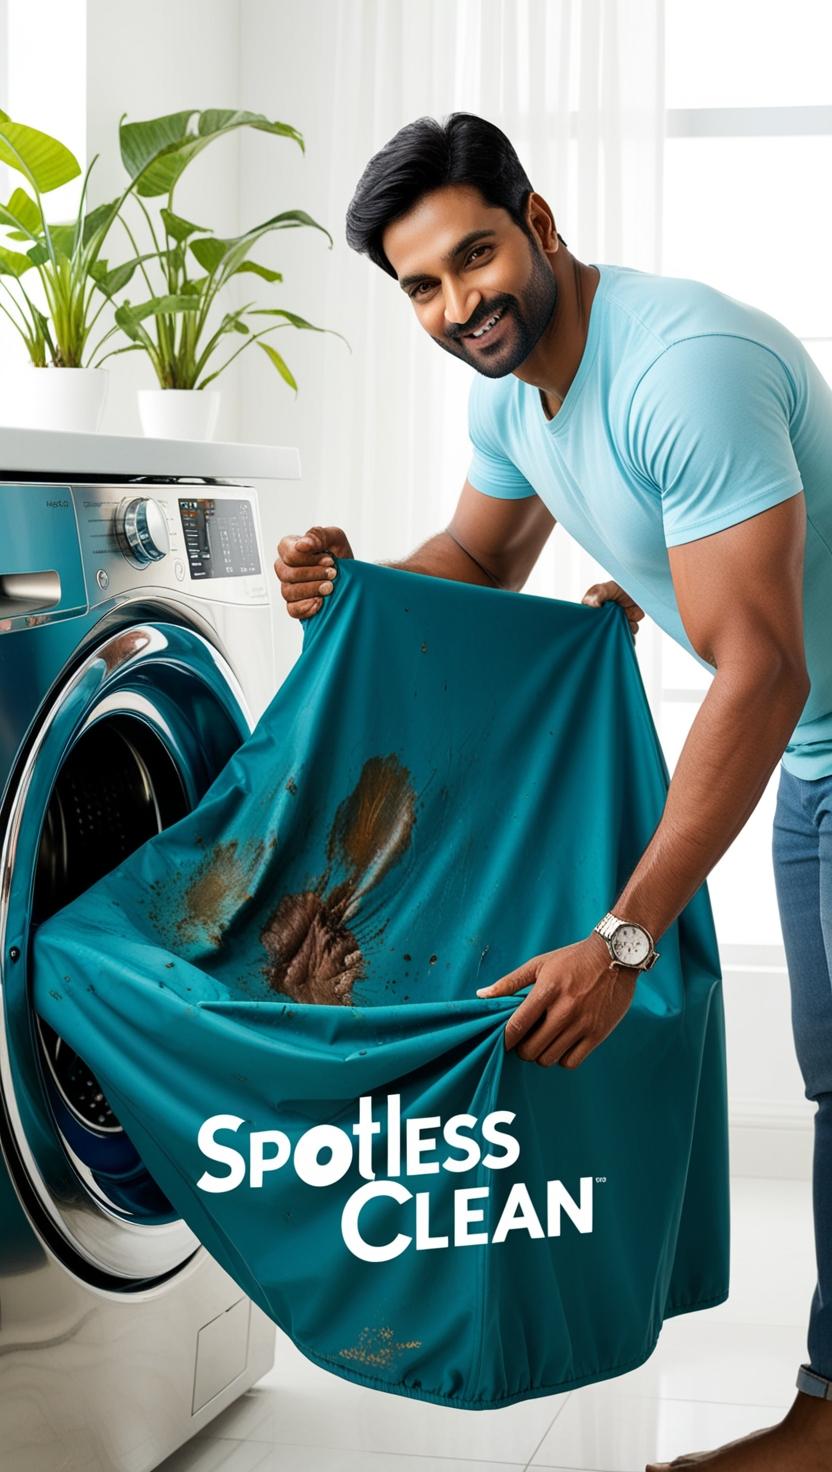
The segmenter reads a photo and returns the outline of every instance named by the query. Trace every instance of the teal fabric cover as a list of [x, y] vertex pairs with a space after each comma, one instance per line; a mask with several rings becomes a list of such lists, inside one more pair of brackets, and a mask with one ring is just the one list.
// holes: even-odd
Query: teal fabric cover
[[503, 1026], [530, 988], [504, 998], [476, 998], [475, 990], [532, 957], [583, 938], [616, 898], [660, 820], [668, 779], [624, 612], [469, 585], [342, 559], [332, 595], [303, 627], [303, 651], [262, 717], [195, 809], [38, 928], [34, 944], [35, 1007], [88, 1063], [157, 1184], [214, 1257], [311, 1360], [350, 1381], [459, 1408], [486, 1409], [616, 1376], [649, 1357], [666, 1317], [723, 1302], [729, 1289], [729, 1205], [724, 1023], [718, 952], [705, 885], [659, 941], [660, 961], [640, 978], [625, 1018], [578, 1068], [542, 1067], [504, 1049]]

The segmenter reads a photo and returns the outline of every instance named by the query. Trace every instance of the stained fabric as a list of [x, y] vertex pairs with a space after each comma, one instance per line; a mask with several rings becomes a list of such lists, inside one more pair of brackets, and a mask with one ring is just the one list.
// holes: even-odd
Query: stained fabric
[[474, 991], [536, 955], [581, 939], [614, 902], [658, 825], [669, 781], [624, 612], [469, 585], [341, 559], [333, 592], [303, 629], [303, 650], [267, 709], [194, 810], [41, 925], [34, 939], [35, 1004], [41, 1016], [86, 1062], [157, 1185], [219, 1263], [310, 1359], [349, 1381], [470, 1410], [491, 1408], [622, 1374], [650, 1356], [665, 1317], [721, 1303], [728, 1294], [729, 1205], [724, 1020], [717, 944], [705, 885], [659, 941], [660, 961], [638, 978], [631, 1007], [611, 1034], [576, 1068], [537, 1065], [504, 1048], [504, 1024], [531, 988], [500, 998], [478, 998]]

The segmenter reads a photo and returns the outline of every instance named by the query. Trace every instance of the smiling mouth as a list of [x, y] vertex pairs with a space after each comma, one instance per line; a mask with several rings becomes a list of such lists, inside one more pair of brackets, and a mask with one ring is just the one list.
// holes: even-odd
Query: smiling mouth
[[508, 309], [504, 307], [494, 313], [484, 322], [480, 328], [473, 332], [464, 335], [467, 340], [482, 341], [492, 333], [505, 314]]

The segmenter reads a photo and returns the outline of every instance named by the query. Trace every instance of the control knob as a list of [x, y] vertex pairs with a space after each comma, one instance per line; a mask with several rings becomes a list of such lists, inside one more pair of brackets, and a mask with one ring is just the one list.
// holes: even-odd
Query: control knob
[[128, 555], [142, 565], [162, 559], [170, 549], [169, 531], [164, 513], [158, 502], [150, 497], [140, 497], [132, 500], [117, 513], [117, 526]]

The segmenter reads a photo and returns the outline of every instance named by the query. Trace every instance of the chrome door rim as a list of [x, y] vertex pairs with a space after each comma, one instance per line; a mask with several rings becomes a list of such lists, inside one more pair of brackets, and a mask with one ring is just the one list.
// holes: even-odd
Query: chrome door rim
[[[196, 629], [162, 621], [138, 623], [107, 637], [86, 656], [55, 695], [40, 722], [13, 792], [0, 858], [0, 969], [5, 1025], [0, 1030], [0, 1083], [17, 1163], [37, 1198], [37, 1206], [59, 1237], [79, 1259], [79, 1265], [123, 1285], [166, 1276], [189, 1260], [201, 1244], [183, 1220], [141, 1225], [103, 1198], [91, 1175], [56, 1132], [40, 1075], [27, 976], [29, 904], [38, 844], [48, 801], [64, 759], [86, 729], [111, 714], [130, 714], [149, 723], [161, 740], [182, 757], [181, 737], [165, 715], [165, 702], [129, 684], [131, 676], [161, 665], [201, 685], [243, 740], [252, 723], [243, 692], [225, 657]], [[25, 902], [25, 935], [11, 935], [8, 924], [22, 898]], [[184, 785], [194, 789], [191, 770], [180, 770]], [[18, 946], [19, 961], [10, 960], [10, 949]], [[31, 821], [30, 803], [35, 803], [35, 822]]]

